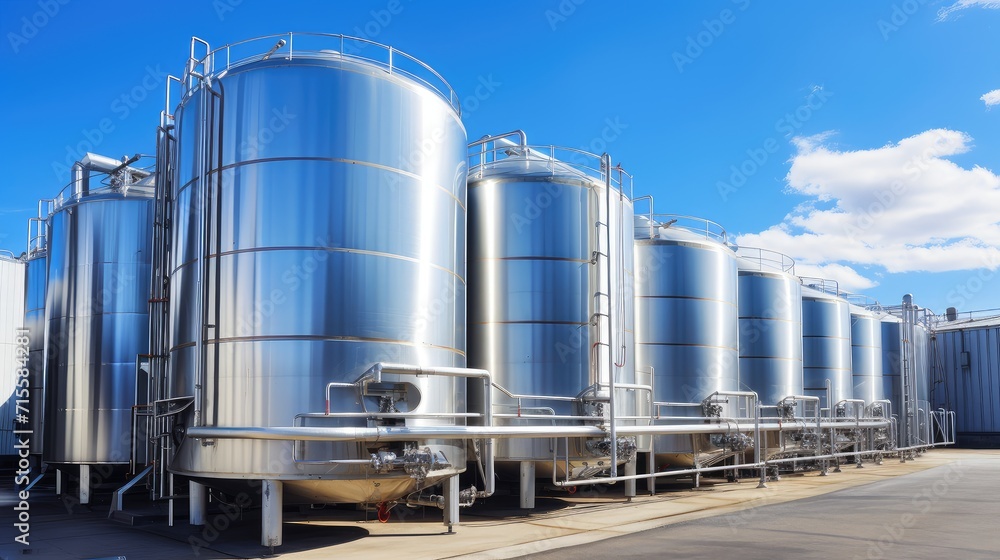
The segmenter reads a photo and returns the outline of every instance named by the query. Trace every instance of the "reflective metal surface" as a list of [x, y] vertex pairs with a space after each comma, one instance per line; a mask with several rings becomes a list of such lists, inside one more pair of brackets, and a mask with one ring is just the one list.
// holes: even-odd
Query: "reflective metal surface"
[[35, 254], [26, 261], [26, 277], [24, 327], [29, 330], [30, 345], [29, 368], [30, 374], [31, 428], [33, 432], [31, 443], [31, 454], [41, 454], [44, 435], [45, 354], [44, 350], [45, 332], [45, 300], [47, 265], [47, 253], [42, 252]]
[[128, 196], [110, 192], [94, 194], [59, 207], [49, 219], [48, 278], [45, 306], [46, 337], [46, 420], [43, 459], [50, 463], [128, 463], [130, 456], [132, 407], [135, 403], [135, 363], [138, 354], [146, 352], [148, 347], [148, 318], [147, 303], [150, 281], [152, 202], [148, 192], [131, 192]]
[[[574, 398], [595, 385], [607, 385], [609, 379], [608, 324], [613, 330], [614, 375], [617, 383], [635, 383], [633, 295], [632, 202], [613, 188], [610, 217], [606, 215], [606, 187], [602, 182], [560, 162], [513, 155], [507, 159], [471, 168], [469, 186], [469, 366], [486, 369], [494, 374], [494, 382], [515, 394]], [[499, 461], [539, 461], [539, 477], [551, 466], [553, 451], [550, 440], [498, 440], [496, 456]], [[592, 413], [569, 401], [531, 398], [520, 400], [521, 411], [532, 414], [570, 416]], [[635, 391], [618, 391], [617, 416], [635, 415]], [[577, 419], [545, 420], [497, 419], [499, 425], [578, 424]], [[518, 413], [518, 402], [495, 391], [495, 412]], [[605, 276], [608, 254], [612, 267], [610, 290]], [[574, 459], [588, 456], [581, 447], [569, 450]], [[605, 233], [611, 231], [611, 244], [608, 250]]]
[[885, 398], [883, 383], [883, 361], [881, 322], [873, 313], [859, 308], [852, 308], [851, 315], [851, 335], [853, 386], [853, 398], [863, 400], [868, 404]]
[[747, 265], [745, 259], [740, 258], [738, 293], [739, 312], [740, 380], [741, 389], [757, 391], [761, 404], [772, 405], [786, 396], [803, 394], [802, 333], [802, 307], [801, 286], [796, 276], [778, 271], [768, 272], [755, 265]]
[[[29, 426], [14, 422], [18, 413], [16, 400], [25, 398], [16, 394], [18, 379], [16, 372], [19, 367], [18, 360], [24, 360], [25, 346], [18, 344], [16, 338], [24, 320], [25, 264], [8, 254], [0, 254], [0, 456], [8, 456], [17, 454], [14, 430], [28, 429]], [[35, 411], [29, 409], [29, 417], [33, 419]]]
[[[465, 366], [465, 264], [466, 132], [454, 108], [435, 93], [412, 80], [361, 61], [303, 54], [289, 61], [282, 57], [238, 66], [214, 78], [221, 103], [199, 85], [175, 110], [177, 145], [170, 280], [170, 379], [172, 395], [196, 397], [185, 425], [226, 426], [366, 426], [366, 418], [298, 417], [324, 411], [327, 383], [352, 383], [377, 361], [439, 366]], [[380, 475], [363, 463], [373, 452], [360, 443], [310, 443], [295, 448], [291, 442], [229, 440], [207, 445], [189, 439], [182, 442], [170, 469], [207, 478], [268, 478], [284, 480], [287, 496], [318, 501], [379, 502], [394, 499], [416, 490], [417, 481], [400, 471]], [[400, 411], [421, 414], [466, 413], [464, 378], [408, 377], [410, 401], [392, 404]], [[454, 468], [435, 471], [421, 487], [465, 469], [465, 445], [421, 440], [418, 444], [442, 453]], [[337, 413], [379, 409], [379, 399], [360, 399], [352, 388], [333, 390], [331, 410]], [[406, 426], [465, 424], [465, 418], [405, 418]], [[199, 159], [199, 142], [206, 142], [212, 157]]]
[[[653, 369], [654, 400], [660, 402], [700, 402], [716, 391], [734, 391], [739, 389], [739, 372], [737, 298], [737, 257], [728, 246], [677, 226], [656, 229], [654, 239], [649, 238], [647, 227], [637, 223], [635, 244], [636, 280], [636, 365], [640, 378]], [[693, 464], [695, 452], [703, 453], [714, 451], [704, 436], [657, 436], [654, 445], [658, 465], [682, 466]], [[702, 408], [666, 407], [660, 410], [661, 414], [672, 416], [703, 416]], [[711, 463], [702, 456], [701, 465]]]
[[[830, 407], [843, 400], [853, 398], [851, 331], [850, 306], [846, 300], [808, 287], [802, 287], [802, 327], [804, 394], [820, 397], [822, 408]], [[831, 402], [827, 402], [827, 380], [831, 383]]]

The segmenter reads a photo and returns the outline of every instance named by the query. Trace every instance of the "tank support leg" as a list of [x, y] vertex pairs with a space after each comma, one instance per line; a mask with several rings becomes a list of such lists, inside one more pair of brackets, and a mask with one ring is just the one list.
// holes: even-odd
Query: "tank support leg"
[[[636, 491], [637, 483], [635, 479], [624, 482], [625, 497], [629, 501], [636, 496]], [[637, 472], [637, 458], [635, 456], [625, 464], [625, 476], [634, 476]]]
[[[653, 474], [655, 470], [655, 454], [651, 452], [647, 454], [647, 471], [649, 474]], [[652, 496], [656, 494], [656, 478], [652, 477], [647, 478], [647, 489], [650, 495]]]
[[190, 480], [189, 485], [189, 524], [193, 526], [198, 526], [205, 525], [205, 521], [207, 505], [207, 498], [206, 487], [199, 483]]
[[56, 469], [55, 472], [56, 479], [55, 484], [55, 495], [62, 495], [62, 472], [60, 469]]
[[446, 479], [443, 484], [445, 503], [445, 507], [443, 512], [444, 522], [448, 529], [448, 533], [454, 533], [454, 525], [457, 525], [459, 521], [459, 496], [460, 492], [459, 479], [459, 475], [455, 475]]
[[262, 480], [262, 527], [261, 542], [262, 546], [273, 548], [282, 544], [282, 501], [283, 489], [282, 482], [278, 480]]
[[534, 509], [535, 505], [535, 463], [532, 461], [522, 461], [520, 464], [520, 509]]
[[84, 465], [80, 465], [79, 488], [79, 504], [89, 504], [90, 498], [90, 465], [82, 464]]

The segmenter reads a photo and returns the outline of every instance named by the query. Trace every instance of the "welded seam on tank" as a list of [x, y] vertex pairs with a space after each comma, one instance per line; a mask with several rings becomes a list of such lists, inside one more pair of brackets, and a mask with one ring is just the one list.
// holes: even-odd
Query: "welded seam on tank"
[[532, 321], [524, 320], [526, 321], [493, 321], [469, 322], [466, 324], [473, 325], [511, 324], [529, 324], [552, 325], [584, 326], [589, 325], [589, 322], [583, 321], [584, 322], [564, 321], [548, 321], [544, 320]]
[[[335, 252], [353, 254], [359, 254], [393, 259], [425, 265], [447, 273], [458, 279], [461, 284], [466, 285], [465, 279], [456, 272], [445, 267], [412, 257], [401, 255], [353, 248], [331, 247], [300, 246], [264, 247], [232, 250], [217, 254], [211, 254], [206, 258], [216, 258], [239, 254], [278, 251], [314, 251]], [[198, 262], [198, 259], [192, 259], [181, 264], [170, 272], [171, 276], [183, 268]]]
[[[467, 186], [468, 190], [482, 186], [495, 186], [501, 184], [506, 185], [520, 183], [543, 183], [556, 184], [583, 189], [599, 189], [604, 187], [603, 183], [598, 179], [580, 172], [580, 178], [571, 178], [563, 174], [557, 174], [551, 171], [540, 171], [529, 174], [519, 172], [514, 175], [507, 173], [502, 166], [488, 167], [497, 170], [495, 174], [484, 174], [469, 181]], [[525, 160], [515, 160], [505, 159], [501, 162], [512, 162], [508, 165], [521, 165]], [[476, 165], [469, 169], [469, 177], [473, 175], [480, 166]], [[612, 191], [619, 193], [619, 189], [613, 187]]]
[[800, 358], [789, 358], [781, 356], [756, 356], [740, 355], [738, 359], [757, 359], [776, 360], [780, 360], [794, 362], [801, 362], [804, 361]]
[[[340, 163], [355, 165], [360, 165], [376, 169], [393, 172], [418, 180], [421, 184], [427, 183], [443, 192], [453, 199], [464, 212], [468, 210], [460, 199], [440, 184], [428, 182], [420, 175], [397, 168], [372, 162], [342, 158], [338, 158], [311, 156], [300, 156], [292, 157], [287, 157], [263, 158], [232, 163], [221, 167], [212, 169], [208, 174], [209, 176], [240, 167], [261, 163], [307, 161], [314, 161]], [[177, 189], [177, 198], [186, 189], [190, 188], [199, 179], [195, 177]]]
[[732, 300], [713, 298], [709, 298], [689, 296], [667, 295], [637, 295], [636, 298], [641, 299], [665, 299], [688, 300], [702, 301], [722, 303], [734, 307], [738, 307], [737, 303], [733, 302]]
[[544, 261], [565, 262], [569, 262], [581, 264], [587, 264], [591, 262], [591, 260], [566, 257], [527, 256], [521, 257], [482, 257], [471, 259], [473, 261]]
[[801, 323], [801, 321], [793, 319], [774, 318], [754, 316], [739, 316], [738, 319], [741, 320], [771, 321], [777, 322], [796, 323]]
[[642, 342], [636, 341], [634, 344], [646, 346], [660, 346], [683, 347], [691, 347], [708, 348], [738, 351], [738, 347], [730, 347], [715, 345], [684, 343], [658, 342]]
[[[457, 354], [464, 357], [465, 352], [456, 348], [432, 344], [384, 338], [331, 335], [329, 336], [316, 335], [271, 335], [263, 336], [221, 337], [217, 339], [207, 339], [203, 342], [208, 345], [225, 343], [283, 341], [296, 341], [300, 340], [315, 341], [340, 342], [383, 343], [416, 347], [439, 349]], [[171, 352], [194, 344], [192, 341], [170, 348]]]
[[825, 339], [838, 340], [851, 340], [850, 337], [826, 336], [828, 335], [803, 335], [803, 338]]

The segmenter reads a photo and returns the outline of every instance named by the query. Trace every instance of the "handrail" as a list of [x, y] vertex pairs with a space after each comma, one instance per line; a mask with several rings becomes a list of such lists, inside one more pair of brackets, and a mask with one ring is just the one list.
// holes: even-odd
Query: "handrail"
[[[340, 34], [305, 32], [290, 32], [279, 34], [264, 35], [228, 44], [213, 50], [204, 40], [192, 37], [191, 56], [181, 81], [185, 88], [184, 96], [190, 96], [195, 89], [191, 78], [212, 77], [237, 67], [279, 56], [291, 61], [295, 57], [338, 59], [365, 62], [385, 70], [387, 74], [399, 74], [425, 85], [451, 106], [461, 116], [461, 108], [458, 94], [440, 74], [424, 62], [393, 47], [367, 39]], [[207, 51], [204, 57], [195, 59], [194, 48], [195, 42], [205, 45]], [[370, 47], [376, 47], [385, 57], [363, 56], [359, 53]], [[304, 42], [309, 46], [294, 48], [295, 40], [300, 46]], [[201, 75], [193, 71], [199, 66], [202, 70]], [[408, 63], [414, 63], [412, 69]]]
[[[106, 194], [119, 194], [128, 191], [138, 192], [145, 196], [153, 197], [153, 187], [138, 187], [134, 184], [127, 184], [124, 188], [104, 182], [102, 187], [91, 188], [85, 193], [74, 192], [74, 181], [70, 180], [58, 193], [55, 198], [39, 201], [50, 203], [49, 215], [67, 205], [95, 195]], [[123, 166], [121, 172], [145, 172], [147, 176], [152, 174], [156, 164], [152, 164], [143, 167], [131, 166]], [[112, 176], [108, 173], [98, 172], [99, 175], [105, 177], [101, 181], [106, 181]], [[138, 155], [140, 159], [145, 158], [156, 159], [151, 156], [145, 155]]]
[[651, 214], [652, 222], [649, 228], [679, 229], [702, 237], [708, 240], [728, 245], [729, 241], [728, 234], [723, 226], [711, 220], [695, 216], [676, 214]]
[[840, 296], [851, 304], [879, 314], [883, 310], [881, 303], [876, 299], [865, 294], [860, 294], [843, 291], [841, 291]]
[[757, 270], [763, 271], [766, 269], [776, 270], [790, 274], [794, 274], [795, 261], [790, 256], [771, 250], [754, 247], [748, 247], [740, 246], [737, 251], [738, 256], [742, 258], [745, 263], [753, 264], [757, 265]]
[[468, 148], [467, 160], [470, 177], [482, 177], [484, 172], [500, 165], [508, 165], [513, 162], [522, 163], [527, 167], [530, 163], [540, 164], [534, 170], [543, 175], [575, 174], [604, 183], [609, 178], [613, 188], [621, 192], [631, 200], [633, 196], [633, 177], [619, 165], [606, 169], [602, 156], [581, 149], [554, 145], [530, 145], [496, 142], [501, 139], [521, 132], [513, 132], [481, 139], [470, 144]]
[[827, 294], [834, 295], [839, 297], [841, 294], [839, 287], [839, 282], [835, 280], [818, 277], [799, 276], [803, 286], [817, 290]]

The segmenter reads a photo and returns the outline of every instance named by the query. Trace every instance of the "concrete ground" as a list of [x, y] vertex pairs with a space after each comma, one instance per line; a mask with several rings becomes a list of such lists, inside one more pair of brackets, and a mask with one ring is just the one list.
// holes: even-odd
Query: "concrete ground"
[[[756, 489], [756, 481], [708, 484], [699, 489], [675, 485], [676, 489], [625, 501], [621, 496], [621, 485], [583, 489], [573, 496], [538, 498], [537, 509], [527, 514], [517, 509], [517, 497], [494, 497], [465, 511], [455, 534], [446, 535], [438, 512], [397, 507], [389, 523], [379, 523], [373, 514], [346, 508], [332, 508], [301, 513], [285, 511], [284, 545], [274, 551], [274, 558], [366, 558], [379, 557], [485, 559], [523, 557], [562, 558], [731, 557], [738, 552], [741, 558], [835, 557], [856, 558], [1000, 558], [1000, 451], [936, 449], [904, 464], [892, 459], [857, 470], [852, 466], [822, 478], [816, 473], [783, 477], [765, 489]], [[210, 517], [207, 528], [191, 528], [181, 519], [174, 528], [162, 522], [130, 527], [107, 519], [109, 497], [99, 493], [89, 508], [70, 504], [41, 489], [31, 496], [30, 551], [15, 541], [13, 479], [4, 475], [0, 491], [0, 558], [113, 558], [142, 559], [207, 558], [260, 558], [271, 552], [259, 546], [259, 511]]]

